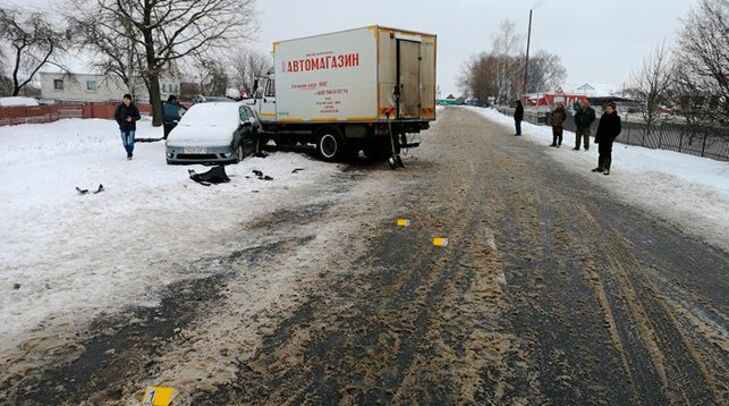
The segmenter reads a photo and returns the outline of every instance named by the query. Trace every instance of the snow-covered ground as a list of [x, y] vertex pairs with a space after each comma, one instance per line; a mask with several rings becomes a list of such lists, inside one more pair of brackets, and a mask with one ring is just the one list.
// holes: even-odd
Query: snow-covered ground
[[[227, 229], [241, 231], [241, 225], [259, 215], [273, 211], [287, 203], [287, 195], [333, 174], [338, 168], [294, 153], [275, 153], [265, 159], [254, 158], [226, 168], [232, 183], [209, 187], [198, 185], [188, 178], [187, 167], [166, 166], [164, 155], [164, 143], [137, 144], [134, 161], [127, 161], [114, 121], [70, 119], [47, 124], [0, 127], [0, 255], [0, 323], [2, 330], [0, 352], [16, 345], [35, 331], [79, 326], [101, 312], [112, 312], [128, 304], [154, 304], [156, 287], [190, 276], [186, 261], [208, 255], [225, 239]], [[163, 131], [144, 119], [139, 125], [137, 138], [158, 138]], [[276, 179], [271, 182], [260, 181], [250, 173], [255, 168]], [[81, 195], [74, 188], [95, 190], [101, 183], [105, 189], [104, 193]], [[294, 168], [305, 169], [293, 175]], [[194, 167], [199, 173], [207, 168]]]
[[[729, 163], [663, 150], [655, 150], [616, 143], [614, 147], [611, 177], [607, 177], [589, 172], [597, 166], [598, 152], [597, 146], [593, 145], [589, 152], [574, 152], [575, 134], [565, 130], [563, 146], [559, 149], [546, 148], [545, 153], [568, 168], [611, 190], [625, 201], [639, 205], [685, 229], [695, 235], [729, 251]], [[523, 122], [524, 139], [537, 144], [548, 145], [552, 142], [551, 128]], [[513, 128], [513, 119], [493, 109], [470, 108], [490, 120]]]

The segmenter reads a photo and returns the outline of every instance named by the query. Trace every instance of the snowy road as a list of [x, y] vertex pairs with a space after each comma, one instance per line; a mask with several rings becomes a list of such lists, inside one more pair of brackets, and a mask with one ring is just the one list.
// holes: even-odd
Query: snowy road
[[[729, 404], [729, 254], [718, 247], [721, 234], [708, 226], [684, 227], [687, 218], [626, 197], [631, 173], [618, 165], [611, 180], [582, 170], [588, 162], [512, 136], [497, 117], [484, 118], [466, 109], [447, 109], [400, 172], [385, 171], [380, 165], [325, 165], [285, 153], [249, 165], [265, 165], [282, 179], [257, 195], [243, 176], [251, 167], [241, 166], [232, 184], [215, 190], [185, 189], [184, 177], [161, 167], [149, 170], [170, 183], [159, 192], [118, 193], [112, 202], [96, 203], [95, 210], [120, 212], [135, 199], [173, 216], [161, 224], [136, 216], [122, 217], [125, 231], [107, 234], [136, 241], [149, 234], [165, 242], [165, 249], [134, 257], [127, 282], [106, 291], [124, 293], [107, 304], [93, 288], [85, 291], [94, 300], [68, 299], [68, 309], [85, 309], [92, 321], [49, 331], [3, 310], [4, 321], [20, 324], [1, 360], [10, 367], [0, 373], [0, 404], [131, 404], [147, 384], [169, 384], [182, 392], [177, 404], [211, 405], [238, 404]], [[22, 242], [33, 238], [21, 228], [11, 233], [13, 243], [48, 255], [44, 262], [60, 267], [59, 281], [114, 271], [103, 262], [105, 232], [70, 251]], [[36, 276], [33, 260], [12, 256], [15, 266], [1, 269], [0, 278], [24, 273], [41, 283], [55, 274], [50, 264]], [[47, 305], [43, 295], [26, 299], [19, 295], [2, 303], [12, 307], [20, 299], [32, 316]], [[704, 201], [725, 205], [722, 187], [699, 185]], [[288, 166], [309, 165], [306, 179], [288, 177]], [[678, 182], [661, 190], [689, 190], [669, 171], [660, 176]], [[96, 260], [76, 266], [68, 255], [85, 258], [86, 251]], [[448, 237], [446, 248], [433, 247], [431, 237]], [[25, 214], [26, 225], [54, 223]], [[398, 216], [412, 220], [408, 229], [393, 225]], [[210, 213], [201, 218], [190, 217], [196, 207]], [[165, 275], [162, 285], [144, 275]], [[80, 205], [74, 195], [64, 206]], [[102, 221], [101, 214], [83, 220]]]

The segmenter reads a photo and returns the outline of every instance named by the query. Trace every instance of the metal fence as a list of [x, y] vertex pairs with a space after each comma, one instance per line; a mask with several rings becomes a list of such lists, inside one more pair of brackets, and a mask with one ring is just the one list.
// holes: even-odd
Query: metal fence
[[[649, 132], [646, 124], [623, 120], [623, 131], [616, 141], [624, 144], [640, 146], [653, 149], [662, 149], [725, 161], [729, 161], [729, 128], [722, 128], [698, 125], [694, 126], [683, 124], [670, 123], [662, 122], [654, 125], [650, 132]], [[546, 125], [549, 121], [549, 113], [545, 116], [525, 115], [525, 119], [533, 124]], [[565, 130], [576, 131], [576, 128], [573, 115], [568, 115], [565, 125]], [[599, 122], [599, 116], [592, 127], [592, 136], [596, 133]], [[513, 109], [505, 108], [499, 110], [505, 114], [513, 114]]]

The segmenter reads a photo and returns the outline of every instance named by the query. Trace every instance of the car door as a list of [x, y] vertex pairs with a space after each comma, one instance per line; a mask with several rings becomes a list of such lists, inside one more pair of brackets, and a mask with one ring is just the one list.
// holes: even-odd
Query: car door
[[259, 133], [261, 130], [262, 126], [254, 110], [246, 105], [246, 109], [248, 110], [249, 118], [252, 124], [249, 130], [249, 134], [248, 138], [250, 141], [251, 150], [251, 154], [254, 154], [258, 152], [259, 144]]
[[250, 155], [256, 153], [257, 129], [257, 120], [255, 119], [255, 115], [249, 106], [240, 106], [240, 119], [241, 125], [240, 130], [240, 141], [244, 147], [244, 151], [246, 155]]
[[248, 111], [245, 106], [239, 106], [239, 125], [235, 133], [234, 142], [234, 147], [243, 146], [244, 152], [247, 156], [246, 145], [245, 140], [248, 129], [245, 124], [249, 120]]

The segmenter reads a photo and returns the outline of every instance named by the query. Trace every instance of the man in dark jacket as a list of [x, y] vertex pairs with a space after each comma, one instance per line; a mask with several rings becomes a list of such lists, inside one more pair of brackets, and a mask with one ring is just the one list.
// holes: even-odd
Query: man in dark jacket
[[575, 103], [575, 116], [574, 116], [576, 127], [576, 143], [575, 150], [579, 152], [582, 140], [584, 137], [584, 145], [585, 151], [588, 151], [590, 146], [590, 134], [592, 125], [596, 118], [596, 115], [594, 110], [587, 99], [582, 99], [577, 103]]
[[114, 117], [118, 124], [120, 129], [122, 141], [127, 153], [127, 159], [132, 160], [133, 156], [136, 127], [136, 121], [140, 120], [141, 117], [138, 109], [133, 103], [131, 94], [127, 94], [123, 96], [123, 101], [116, 109]]
[[177, 125], [181, 117], [181, 108], [177, 100], [177, 97], [173, 95], [170, 95], [167, 102], [163, 103], [163, 120], [164, 134], [163, 138], [166, 140], [169, 134]]
[[599, 158], [598, 167], [592, 170], [594, 172], [602, 173], [609, 176], [611, 165], [613, 143], [622, 130], [621, 118], [618, 114], [615, 103], [609, 103], [606, 107], [606, 111], [601, 118], [595, 139], [595, 142], [599, 144]]
[[524, 108], [522, 103], [519, 99], [516, 102], [516, 108], [514, 113], [514, 117], [516, 129], [516, 136], [521, 136], [522, 134], [522, 130], [521, 125], [524, 118]]
[[559, 148], [561, 146], [563, 139], [563, 128], [567, 115], [564, 105], [561, 103], [559, 103], [551, 115], [551, 123], [553, 131], [553, 142], [550, 146]]

